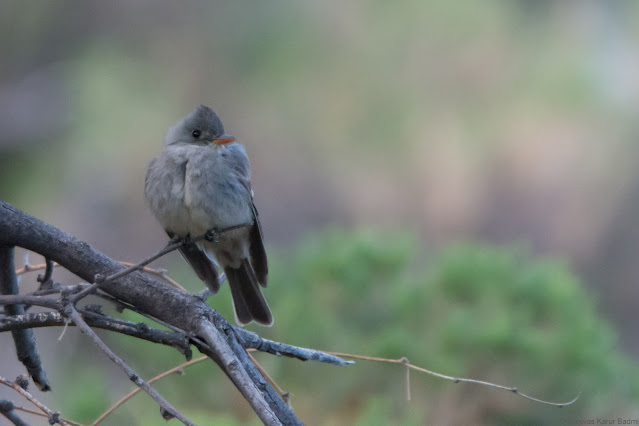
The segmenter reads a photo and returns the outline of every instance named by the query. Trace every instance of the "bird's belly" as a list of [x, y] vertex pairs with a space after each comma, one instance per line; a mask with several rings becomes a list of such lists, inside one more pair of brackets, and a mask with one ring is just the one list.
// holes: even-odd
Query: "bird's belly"
[[252, 221], [252, 211], [248, 200], [244, 197], [232, 178], [225, 176], [214, 176], [202, 171], [202, 168], [190, 170], [190, 163], [187, 167], [184, 189], [184, 200], [189, 212], [193, 235], [201, 234], [213, 228], [224, 228], [243, 223], [248, 223]]
[[213, 228], [223, 229], [227, 227], [244, 223], [251, 223], [253, 219], [250, 199], [236, 177], [215, 173], [214, 169], [198, 163], [197, 158], [182, 162], [166, 162], [163, 167], [157, 167], [153, 169], [157, 173], [153, 173], [147, 178], [146, 196], [152, 211], [165, 230], [177, 236], [198, 236]]
[[158, 220], [166, 231], [181, 237], [185, 236], [189, 234], [193, 235], [192, 215], [190, 207], [185, 204], [184, 195], [184, 186], [183, 182], [175, 182], [159, 201], [157, 207], [153, 209]]

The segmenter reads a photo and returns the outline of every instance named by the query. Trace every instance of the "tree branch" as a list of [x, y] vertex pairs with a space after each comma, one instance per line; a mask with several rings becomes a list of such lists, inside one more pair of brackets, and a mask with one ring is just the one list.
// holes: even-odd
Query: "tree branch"
[[135, 271], [142, 270], [144, 266], [175, 250], [188, 243], [193, 243], [205, 239], [214, 238], [215, 242], [225, 232], [239, 228], [251, 226], [253, 223], [245, 223], [247, 224], [234, 225], [218, 231], [213, 230], [195, 238], [186, 238], [175, 242], [171, 242], [164, 248], [157, 253], [140, 262], [112, 274], [106, 277], [98, 273], [94, 278], [94, 283], [89, 287], [70, 297], [70, 301], [74, 304], [88, 295], [95, 292], [98, 288], [106, 283], [115, 281]]
[[188, 426], [196, 426], [167, 401], [152, 387], [143, 379], [139, 376], [117, 355], [102, 341], [88, 325], [73, 306], [70, 303], [67, 307], [67, 313], [69, 317], [80, 329], [84, 334], [88, 335], [99, 348], [119, 367], [125, 372], [131, 381], [144, 390], [160, 405], [163, 417], [167, 420], [174, 417], [178, 419]]
[[263, 423], [268, 426], [277, 426], [282, 424], [266, 401], [261, 393], [233, 352], [227, 341], [213, 325], [209, 321], [203, 320], [200, 325], [199, 333], [210, 348], [215, 352], [217, 360], [216, 361], [229, 377], [247, 400]]
[[[166, 345], [177, 349], [189, 359], [192, 355], [189, 340], [185, 334], [176, 332], [151, 328], [143, 323], [135, 323], [84, 310], [78, 310], [81, 316], [89, 326], [115, 332], [149, 341], [155, 343]], [[74, 323], [68, 324], [68, 320], [59, 312], [38, 312], [12, 316], [0, 316], [0, 332], [41, 327], [75, 325]]]
[[[13, 330], [12, 334], [15, 345], [18, 358], [41, 391], [49, 391], [51, 388], [40, 360], [33, 331], [29, 329]], [[0, 245], [0, 293], [7, 295], [17, 295], [19, 290], [18, 287], [17, 277], [15, 273], [14, 252], [14, 246]], [[20, 315], [25, 313], [24, 305], [19, 304], [5, 305], [4, 312], [9, 315]]]
[[0, 414], [9, 420], [13, 425], [18, 426], [30, 426], [26, 422], [19, 417], [15, 411], [15, 405], [11, 401], [5, 400], [0, 400]]
[[[242, 368], [250, 379], [249, 383], [241, 372], [243, 380], [232, 380], [243, 395], [250, 395], [262, 408], [261, 397], [269, 408], [263, 410], [261, 416], [268, 416], [269, 422], [275, 416], [274, 424], [297, 425], [301, 423], [292, 411], [264, 379], [249, 358], [232, 327], [225, 319], [200, 299], [162, 283], [138, 271], [127, 272], [116, 279], [102, 281], [100, 289], [117, 300], [136, 307], [140, 311], [184, 332], [202, 350], [221, 366], [226, 365], [233, 368], [223, 369], [229, 377], [236, 373], [228, 370]], [[124, 271], [122, 265], [74, 237], [23, 212], [0, 200], [0, 245], [17, 246], [36, 252], [57, 263], [87, 282], [94, 282], [97, 273], [105, 277]], [[34, 296], [0, 296], [0, 305], [15, 303], [17, 297], [22, 297], [22, 303], [38, 304], [59, 310], [61, 306], [58, 301]], [[74, 321], [79, 325], [85, 322], [76, 311]], [[226, 350], [224, 360], [215, 350], [219, 348]], [[228, 352], [220, 340], [225, 340], [232, 352]], [[209, 345], [203, 344], [197, 336], [208, 339]], [[256, 388], [261, 393], [260, 399], [254, 393]], [[218, 337], [214, 338], [213, 327]]]
[[257, 334], [235, 326], [233, 328], [241, 345], [245, 348], [250, 349], [255, 349], [259, 351], [266, 352], [274, 355], [291, 357], [306, 361], [311, 360], [340, 366], [345, 365], [354, 364], [354, 361], [347, 361], [328, 353], [310, 349], [298, 347], [262, 338]]
[[48, 416], [49, 420], [49, 424], [54, 425], [52, 424], [58, 423], [63, 426], [70, 426], [68, 422], [61, 418], [60, 413], [53, 411], [39, 401], [29, 393], [26, 389], [26, 384], [28, 381], [24, 375], [24, 388], [17, 383], [18, 381], [22, 381], [22, 376], [17, 378], [19, 379], [15, 382], [13, 382], [1, 376], [0, 377], [0, 383], [12, 388], [21, 395], [35, 405], [43, 412]]

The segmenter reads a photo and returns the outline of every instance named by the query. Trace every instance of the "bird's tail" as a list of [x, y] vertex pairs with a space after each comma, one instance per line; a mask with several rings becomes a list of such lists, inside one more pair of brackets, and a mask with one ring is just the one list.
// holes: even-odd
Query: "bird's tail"
[[273, 322], [272, 315], [267, 303], [262, 294], [254, 271], [248, 259], [243, 259], [239, 268], [226, 267], [224, 270], [228, 280], [231, 292], [237, 322], [243, 325], [249, 323], [253, 320], [263, 325], [271, 326]]

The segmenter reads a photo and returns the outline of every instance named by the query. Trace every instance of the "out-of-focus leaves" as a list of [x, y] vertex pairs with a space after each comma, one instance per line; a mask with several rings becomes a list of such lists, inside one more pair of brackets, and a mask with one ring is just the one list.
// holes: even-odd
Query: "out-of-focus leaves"
[[[293, 404], [301, 417], [312, 424], [387, 424], [391, 423], [418, 424], [444, 418], [457, 425], [480, 420], [493, 424], [511, 421], [551, 424], [561, 416], [589, 417], [631, 414], [639, 399], [639, 370], [617, 351], [615, 334], [597, 314], [593, 302], [578, 280], [559, 261], [536, 259], [520, 246], [457, 245], [425, 265], [426, 257], [414, 239], [402, 233], [364, 231], [353, 233], [334, 230], [310, 237], [289, 252], [271, 250], [271, 281], [265, 292], [274, 313], [275, 325], [271, 328], [249, 326], [266, 337], [301, 346], [389, 358], [407, 357], [412, 363], [450, 375], [497, 382], [544, 399], [563, 401], [582, 393], [575, 405], [560, 410], [525, 400], [506, 392], [464, 384], [456, 384], [413, 372], [411, 381], [413, 401], [405, 401], [404, 367], [358, 360], [356, 365], [341, 368], [257, 354], [258, 358], [284, 390], [293, 393]], [[172, 376], [159, 386], [175, 403], [189, 411], [210, 407], [213, 420], [217, 411], [238, 415], [248, 408], [216, 368], [209, 363], [188, 369], [184, 377]], [[141, 371], [159, 370], [179, 362], [171, 350], [156, 350], [151, 360], [140, 347], [144, 344], [128, 339], [125, 354], [139, 364]], [[229, 316], [231, 312], [226, 287], [211, 302]], [[463, 401], [473, 401], [469, 410], [455, 410]]]

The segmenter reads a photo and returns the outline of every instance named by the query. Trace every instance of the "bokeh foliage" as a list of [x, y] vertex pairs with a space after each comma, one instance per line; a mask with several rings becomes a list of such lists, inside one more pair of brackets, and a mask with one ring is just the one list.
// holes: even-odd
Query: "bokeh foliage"
[[[537, 404], [506, 392], [468, 384], [456, 384], [416, 373], [411, 374], [412, 401], [406, 400], [404, 367], [359, 360], [355, 366], [336, 367], [262, 355], [256, 355], [280, 386], [293, 394], [292, 403], [299, 416], [309, 424], [419, 424], [444, 423], [462, 424], [481, 420], [487, 424], [525, 424], [556, 423], [562, 418], [630, 416], [639, 400], [639, 370], [616, 350], [616, 338], [610, 327], [598, 317], [594, 302], [577, 280], [560, 261], [534, 259], [524, 247], [512, 246], [458, 245], [427, 263], [425, 253], [412, 237], [400, 233], [363, 231], [352, 233], [335, 230], [311, 236], [290, 251], [271, 251], [271, 283], [266, 292], [277, 321], [272, 328], [253, 327], [264, 337], [313, 348], [393, 358], [406, 357], [413, 363], [449, 375], [499, 382], [543, 399], [565, 401], [580, 393], [581, 397], [573, 406], [561, 409]], [[184, 376], [165, 379], [158, 387], [172, 403], [204, 424], [259, 424], [237, 392], [210, 361], [187, 369]], [[181, 361], [174, 351], [127, 339], [114, 339], [110, 342], [142, 373], [148, 377]], [[121, 424], [139, 420], [140, 425], [153, 424], [157, 409], [147, 397], [138, 395], [105, 424]], [[226, 317], [233, 318], [226, 288], [210, 300]], [[75, 408], [73, 401], [61, 410], [72, 413], [81, 421], [92, 420], [85, 407]], [[104, 401], [96, 401], [94, 416], [104, 409]]]

